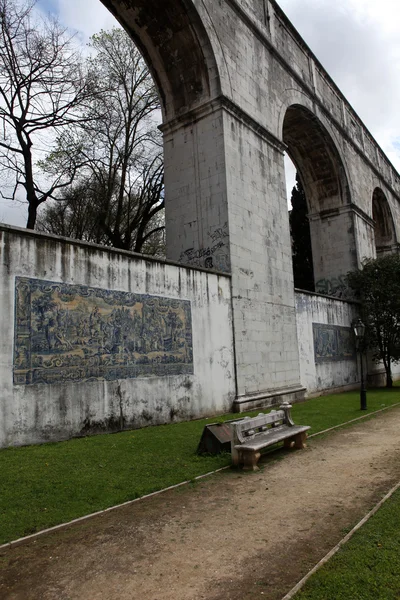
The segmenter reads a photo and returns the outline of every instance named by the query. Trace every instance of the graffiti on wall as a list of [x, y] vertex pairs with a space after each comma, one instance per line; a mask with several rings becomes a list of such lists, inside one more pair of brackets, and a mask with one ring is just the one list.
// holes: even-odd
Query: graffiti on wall
[[15, 284], [15, 333], [14, 356], [14, 384], [63, 383], [74, 381], [111, 380], [142, 377], [193, 374], [192, 323], [190, 301], [123, 292], [17, 277]]
[[209, 234], [210, 240], [210, 245], [198, 249], [192, 248], [188, 248], [181, 252], [179, 262], [193, 266], [202, 267], [208, 269], [214, 269], [226, 272], [230, 272], [230, 266], [227, 251], [228, 226], [227, 222], [221, 227], [216, 228]]
[[315, 292], [321, 294], [344, 299], [351, 297], [351, 291], [350, 291], [346, 281], [346, 275], [335, 277], [330, 279], [326, 278], [318, 280], [315, 285]]
[[355, 347], [352, 329], [345, 327], [313, 323], [314, 355], [316, 364], [325, 362], [351, 360], [355, 359]]
[[203, 266], [206, 268], [218, 268], [213, 264], [217, 261], [215, 255], [217, 251], [224, 247], [224, 243], [220, 241], [216, 243], [212, 246], [208, 246], [207, 248], [203, 248], [196, 250], [194, 248], [190, 248], [181, 253], [180, 258], [180, 262], [191, 265], [196, 266]]

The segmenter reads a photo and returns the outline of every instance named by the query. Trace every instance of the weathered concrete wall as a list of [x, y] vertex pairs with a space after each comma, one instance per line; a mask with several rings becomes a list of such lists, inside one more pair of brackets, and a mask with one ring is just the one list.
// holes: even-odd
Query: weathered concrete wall
[[[373, 388], [386, 387], [386, 375], [384, 367], [382, 363], [378, 363], [373, 361], [371, 357], [368, 357], [368, 373], [367, 382], [369, 387]], [[395, 363], [397, 364], [392, 364], [392, 375], [393, 381], [400, 381], [400, 363]]]
[[311, 395], [331, 388], [335, 389], [356, 386], [359, 380], [355, 350], [351, 327], [351, 323], [357, 316], [357, 305], [332, 298], [304, 292], [296, 292], [296, 310], [300, 360], [301, 382], [307, 389], [307, 394]]
[[[284, 172], [284, 154], [287, 150], [297, 166], [306, 191], [311, 224], [316, 290], [345, 298], [344, 275], [377, 253], [373, 212], [373, 194], [379, 187], [394, 221], [389, 251], [397, 251], [400, 232], [400, 177], [340, 91], [274, 0], [102, 0], [139, 44], [158, 84], [162, 106], [165, 159], [167, 251], [169, 260], [192, 267], [231, 273], [231, 279], [105, 250], [2, 229], [1, 297], [3, 306], [3, 333], [0, 370], [4, 396], [1, 443], [7, 443], [6, 431], [18, 444], [37, 439], [33, 431], [41, 431], [45, 440], [116, 422], [134, 426], [225, 411], [235, 395], [235, 406], [241, 408], [280, 395], [290, 399], [302, 397], [304, 384], [311, 391], [350, 383], [354, 374], [349, 359], [329, 366], [323, 355], [312, 363], [314, 335], [323, 353], [325, 343], [343, 344], [351, 321], [348, 305], [329, 305], [329, 300], [298, 299], [296, 316]], [[54, 322], [67, 320], [66, 312], [73, 312], [71, 326], [80, 338], [81, 357], [88, 359], [84, 346], [89, 330], [100, 348], [100, 339], [113, 357], [110, 364], [85, 363], [90, 381], [38, 383], [48, 362], [57, 379], [57, 343], [72, 363], [78, 359], [63, 336], [56, 337]], [[115, 290], [128, 294], [155, 294], [169, 299], [160, 305], [138, 297], [130, 318], [138, 325], [139, 313], [150, 315], [155, 324], [137, 338], [123, 338], [122, 322], [133, 298], [115, 295]], [[29, 324], [24, 315], [29, 298], [35, 299], [35, 365], [26, 366], [33, 350], [29, 345]], [[20, 311], [17, 322], [14, 382], [11, 377], [13, 344], [12, 325], [15, 299]], [[106, 290], [109, 296], [72, 288], [51, 286], [58, 282]], [[115, 303], [113, 338], [109, 338], [106, 303]], [[77, 318], [77, 307], [65, 308], [74, 293], [88, 320]], [[141, 377], [156, 364], [154, 378]], [[50, 310], [42, 305], [47, 293], [51, 295]], [[193, 338], [183, 331], [191, 319]], [[120, 377], [126, 367], [136, 377]], [[15, 278], [41, 279], [41, 285]], [[190, 319], [184, 300], [191, 301]], [[311, 323], [332, 327], [325, 330]], [[235, 337], [235, 353], [232, 344], [232, 330]], [[96, 369], [105, 376], [100, 382]], [[163, 348], [168, 358], [159, 355]]]
[[284, 172], [284, 152], [288, 152], [296, 164], [306, 191], [310, 216], [317, 291], [343, 298], [348, 294], [343, 276], [376, 253], [372, 201], [374, 191], [378, 186], [384, 193], [396, 224], [393, 248], [397, 249], [400, 221], [400, 178], [348, 102], [274, 0], [152, 0], [102, 0], [141, 47], [158, 84], [162, 104], [165, 157], [167, 251], [168, 259], [182, 263], [231, 273], [237, 383], [237, 404], [242, 405], [285, 389], [289, 399], [302, 393], [301, 388]]
[[235, 394], [230, 285], [230, 278], [144, 258], [139, 256], [29, 232], [0, 225], [0, 307], [1, 313], [0, 358], [0, 446], [27, 444], [66, 438], [79, 434], [138, 427], [188, 419], [225, 412], [231, 409]]
[[[228, 173], [229, 217], [231, 252], [233, 299], [233, 312], [235, 319], [235, 341], [237, 365], [237, 382], [238, 396], [236, 407], [242, 410], [252, 406], [264, 395], [266, 399], [274, 389], [284, 388], [292, 401], [302, 391], [299, 382], [299, 360], [296, 339], [296, 321], [289, 225], [284, 184], [284, 167], [282, 154], [258, 133], [247, 128], [235, 114], [225, 115], [224, 126], [228, 151]], [[270, 164], [274, 165], [273, 177], [267, 168]], [[245, 182], [252, 178], [252, 185], [248, 188]], [[273, 223], [273, 229], [268, 231]]]
[[[352, 332], [352, 322], [359, 317], [357, 304], [322, 295], [300, 291], [295, 291], [296, 307], [297, 330], [300, 360], [301, 383], [307, 390], [306, 395], [311, 396], [322, 392], [337, 391], [347, 388], [357, 388], [360, 384], [360, 364], [355, 352], [354, 338]], [[366, 382], [369, 387], [380, 387], [385, 386], [386, 382], [385, 372], [382, 364], [374, 361], [369, 356], [364, 358], [364, 364], [366, 371]], [[392, 375], [397, 381], [400, 377], [400, 363], [392, 365]]]
[[230, 261], [228, 221], [226, 191], [224, 138], [222, 124], [222, 111], [211, 112], [184, 129], [179, 123], [163, 127], [164, 141], [165, 186], [169, 193], [167, 202], [166, 219], [167, 244], [169, 258], [191, 266], [217, 270], [229, 273], [231, 268]]

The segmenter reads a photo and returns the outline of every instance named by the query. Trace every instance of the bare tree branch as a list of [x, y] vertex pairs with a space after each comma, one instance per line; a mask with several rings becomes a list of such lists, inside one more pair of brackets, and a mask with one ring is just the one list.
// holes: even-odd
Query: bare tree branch
[[55, 19], [34, 20], [34, 1], [28, 1], [21, 5], [11, 0], [0, 0], [0, 160], [2, 164], [8, 163], [8, 168], [18, 174], [11, 198], [15, 199], [19, 188], [23, 186], [28, 206], [27, 228], [34, 228], [38, 206], [53, 196], [56, 190], [70, 184], [72, 171], [69, 165], [66, 173], [58, 171], [56, 180], [49, 183], [49, 188], [44, 191], [38, 182], [37, 156], [40, 145], [40, 140], [74, 123], [86, 120], [83, 110], [96, 93], [95, 80], [86, 72], [79, 54], [74, 48], [73, 40]]
[[[49, 227], [48, 219], [53, 218], [70, 231], [73, 222], [75, 235], [92, 236], [92, 241], [99, 241], [122, 249], [143, 250], [160, 253], [165, 248], [163, 215], [164, 201], [163, 168], [161, 137], [155, 124], [155, 115], [159, 107], [159, 100], [149, 71], [137, 49], [123, 30], [115, 29], [93, 36], [91, 44], [96, 53], [89, 61], [91, 72], [103, 83], [104, 89], [92, 99], [85, 112], [86, 120], [76, 123], [59, 136], [57, 148], [47, 158], [47, 168], [54, 174], [60, 170], [59, 165], [79, 164], [78, 184], [61, 197], [61, 202], [69, 202], [69, 209], [49, 210], [42, 216], [43, 227]], [[80, 223], [76, 223], [73, 212], [81, 210], [82, 202], [93, 218], [85, 221], [89, 230], [83, 231]]]

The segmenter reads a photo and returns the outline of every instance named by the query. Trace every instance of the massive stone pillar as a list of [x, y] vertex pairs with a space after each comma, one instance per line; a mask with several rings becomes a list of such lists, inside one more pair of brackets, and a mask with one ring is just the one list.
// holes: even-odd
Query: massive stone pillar
[[271, 136], [266, 130], [258, 126], [237, 109], [227, 105], [224, 110], [227, 188], [228, 202], [234, 324], [237, 372], [237, 395], [236, 410], [245, 410], [260, 404], [277, 403], [281, 397], [293, 402], [304, 395], [300, 382], [292, 263], [284, 168], [284, 145]]
[[236, 365], [237, 400], [234, 407], [239, 411], [278, 402], [283, 399], [294, 401], [303, 397], [304, 391], [300, 384], [293, 278], [284, 171], [284, 146], [255, 124], [229, 102], [221, 98], [163, 127], [165, 145], [167, 238], [168, 258], [190, 265], [230, 272], [232, 279], [233, 325]]
[[103, 0], [139, 44], [157, 82], [162, 103], [165, 169], [167, 258], [191, 266], [232, 273], [232, 324], [236, 361], [237, 411], [287, 399], [291, 401], [303, 396], [300, 378], [290, 241], [284, 178], [283, 146], [228, 96], [234, 94], [231, 77], [226, 75], [228, 68], [221, 53], [217, 62], [213, 53], [218, 41], [212, 26], [207, 20], [215, 6], [209, 3], [209, 10], [190, 0], [166, 0], [162, 3], [152, 0]]
[[315, 292], [340, 298], [345, 298], [349, 296], [349, 292], [346, 282], [346, 276], [348, 272], [357, 269], [357, 252], [356, 254], [354, 211], [350, 205], [340, 206], [309, 215], [314, 270]]
[[167, 258], [191, 266], [222, 271], [226, 273], [230, 273], [230, 259], [227, 198], [225, 145], [222, 108], [219, 102], [213, 101], [183, 116], [177, 121], [163, 125], [165, 170]]

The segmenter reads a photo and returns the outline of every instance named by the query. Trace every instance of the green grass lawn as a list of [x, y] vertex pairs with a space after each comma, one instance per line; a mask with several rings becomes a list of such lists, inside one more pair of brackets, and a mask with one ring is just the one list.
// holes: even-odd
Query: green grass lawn
[[[230, 464], [230, 455], [210, 456], [196, 456], [196, 449], [205, 424], [215, 421], [215, 418], [99, 436], [76, 439], [64, 442], [0, 450], [0, 544], [54, 525], [121, 503], [186, 480]], [[314, 399], [294, 406], [293, 411], [294, 422], [312, 426], [311, 434], [361, 416], [357, 391]], [[368, 413], [400, 402], [400, 388], [368, 391]], [[230, 414], [217, 418], [225, 420], [239, 416]]]
[[354, 535], [349, 542], [340, 549], [336, 555], [309, 580], [304, 588], [295, 596], [295, 600], [398, 600], [400, 596], [400, 492], [396, 492], [370, 520]]
[[351, 392], [326, 396], [309, 400], [305, 403], [293, 405], [292, 414], [295, 423], [311, 425], [312, 429], [309, 433], [312, 434], [363, 416], [400, 402], [400, 387], [397, 386], [391, 389], [383, 389], [369, 390], [367, 393], [367, 404], [368, 408], [365, 412], [360, 410], [360, 397], [359, 392]]

